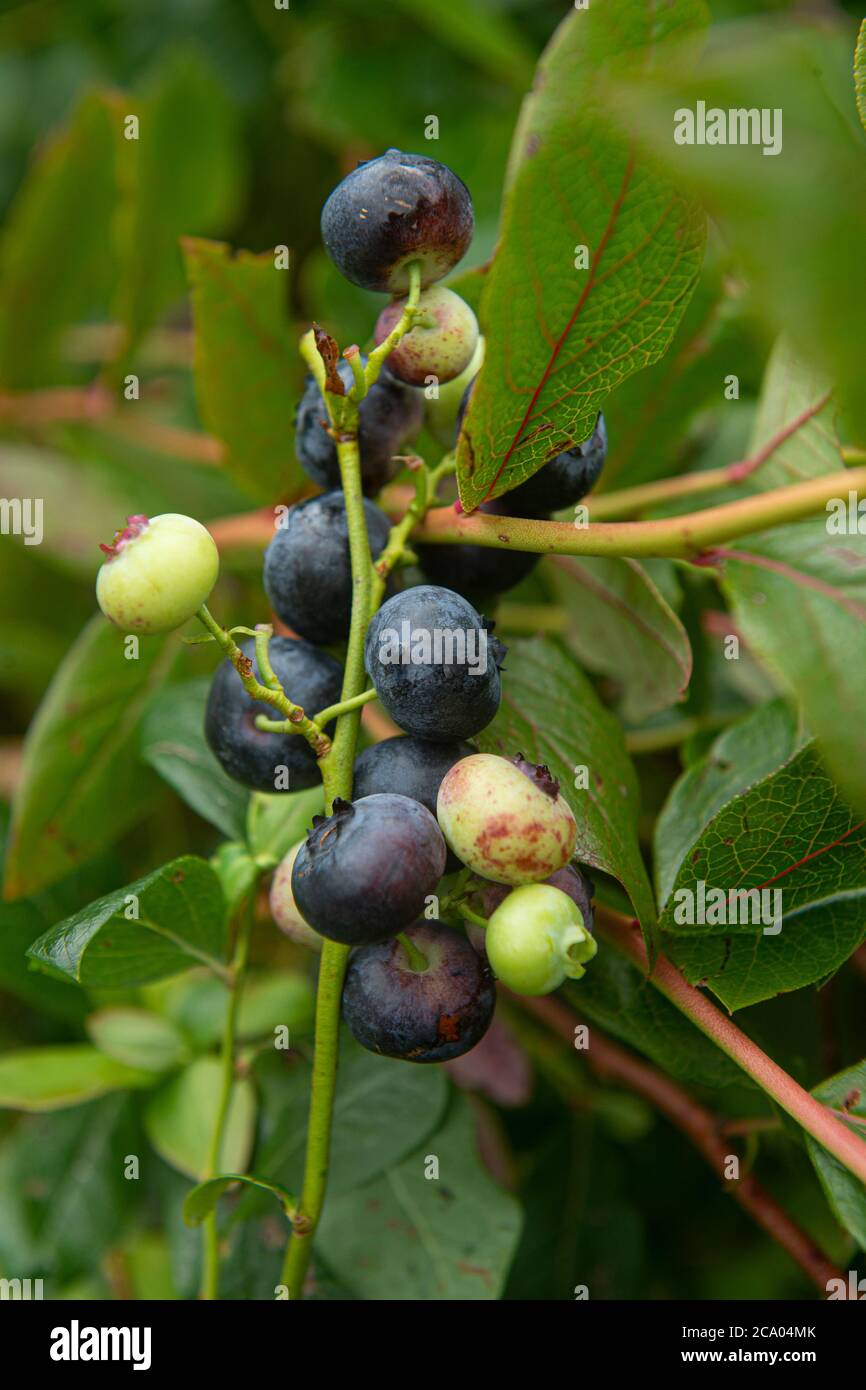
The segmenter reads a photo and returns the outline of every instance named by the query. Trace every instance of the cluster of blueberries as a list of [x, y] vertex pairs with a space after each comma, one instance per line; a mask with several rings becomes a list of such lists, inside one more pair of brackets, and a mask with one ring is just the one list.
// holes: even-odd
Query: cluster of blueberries
[[[343, 995], [344, 1018], [359, 1042], [377, 1052], [416, 1061], [443, 1061], [463, 1054], [481, 1038], [493, 1017], [494, 975], [521, 992], [545, 993], [569, 977], [577, 978], [594, 951], [590, 884], [571, 863], [578, 828], [548, 771], [524, 760], [477, 752], [468, 740], [489, 725], [499, 707], [504, 648], [472, 601], [518, 583], [538, 557], [474, 546], [418, 547], [427, 582], [395, 592], [395, 580], [366, 634], [365, 665], [379, 700], [403, 733], [365, 749], [355, 759], [353, 801], [337, 801], [275, 872], [270, 902], [277, 924], [295, 938], [320, 947], [323, 937], [352, 946]], [[421, 265], [420, 317], [388, 359], [382, 374], [360, 403], [359, 440], [367, 533], [374, 558], [385, 547], [391, 526], [370, 497], [396, 474], [399, 451], [421, 427], [425, 413], [423, 385], [432, 377], [443, 386], [428, 425], [457, 435], [484, 351], [473, 312], [457, 295], [435, 283], [462, 257], [473, 232], [470, 192], [450, 170], [432, 159], [391, 150], [348, 175], [331, 194], [321, 215], [324, 245], [342, 273], [356, 284], [395, 296], [376, 324], [376, 341], [383, 342], [401, 312], [411, 262]], [[271, 638], [269, 660], [285, 691], [310, 714], [339, 703], [343, 671], [333, 652], [349, 634], [352, 594], [348, 525], [336, 451], [319, 387], [309, 378], [297, 413], [297, 457], [310, 477], [328, 491], [292, 507], [264, 555], [263, 584], [274, 613], [298, 636]], [[274, 792], [277, 769], [286, 769], [289, 791], [312, 786], [319, 780], [314, 753], [302, 737], [258, 729], [255, 717], [274, 712], [248, 695], [234, 667], [225, 660], [214, 674], [204, 725], [208, 742], [227, 774], [254, 790]], [[538, 474], [483, 510], [538, 517], [575, 503], [594, 485], [604, 460], [607, 440], [601, 415], [591, 439], [550, 461]], [[437, 919], [441, 879], [465, 867], [476, 875], [468, 918], [486, 918], [487, 928], [468, 937]], [[255, 643], [249, 638], [241, 647], [256, 671]], [[347, 390], [354, 381], [348, 362], [338, 368]], [[450, 390], [453, 419], [443, 416], [443, 391]]]

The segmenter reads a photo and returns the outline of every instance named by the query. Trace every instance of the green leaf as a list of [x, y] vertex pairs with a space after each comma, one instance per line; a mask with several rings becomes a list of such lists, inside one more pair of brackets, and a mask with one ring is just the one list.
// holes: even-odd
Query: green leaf
[[225, 445], [224, 465], [233, 478], [253, 496], [267, 502], [290, 491], [303, 477], [294, 456], [291, 401], [298, 383], [300, 359], [290, 339], [286, 315], [286, 273], [276, 268], [273, 252], [257, 255], [241, 250], [234, 255], [226, 244], [186, 237], [183, 244], [195, 320], [195, 386], [203, 425]]
[[[806, 1134], [806, 1144], [814, 1166], [833, 1212], [861, 1248], [866, 1249], [866, 1190], [861, 1182], [832, 1155]], [[866, 1097], [866, 1060], [827, 1079], [814, 1088], [812, 1093], [819, 1101], [832, 1108], [860, 1118], [861, 1123], [850, 1122], [849, 1127], [866, 1141]]]
[[[866, 536], [849, 527], [837, 533], [832, 516], [764, 532], [726, 554], [722, 585], [730, 600], [735, 623], [746, 644], [784, 692], [795, 695], [833, 776], [854, 805], [866, 811], [866, 758], [864, 752], [862, 711], [866, 705]], [[839, 499], [847, 510], [848, 496]]]
[[169, 1020], [145, 1009], [130, 1007], [109, 1007], [90, 1014], [86, 1021], [87, 1034], [99, 1051], [114, 1060], [145, 1071], [157, 1073], [171, 1069], [187, 1059], [187, 1048], [181, 1035]]
[[[520, 1236], [521, 1212], [516, 1200], [494, 1183], [478, 1160], [471, 1109], [464, 1097], [454, 1094], [444, 1125], [404, 1160], [356, 1191], [331, 1200], [326, 1206], [315, 1243], [326, 1264], [350, 1291], [367, 1300], [490, 1300], [499, 1298]], [[438, 1160], [438, 1177], [429, 1177], [432, 1157]]]
[[250, 1185], [271, 1193], [278, 1199], [285, 1215], [291, 1219], [297, 1204], [297, 1198], [279, 1185], [249, 1174], [222, 1174], [198, 1185], [190, 1191], [184, 1201], [183, 1208], [184, 1221], [191, 1226], [199, 1226], [209, 1214], [215, 1210], [220, 1197], [228, 1190], [237, 1183]]
[[124, 191], [117, 228], [122, 271], [116, 296], [115, 317], [127, 331], [123, 351], [126, 356], [164, 309], [183, 294], [184, 279], [179, 240], [183, 234], [212, 232], [233, 215], [239, 189], [239, 150], [235, 111], [223, 84], [202, 53], [192, 47], [171, 50], [141, 100], [130, 102], [128, 114], [139, 115], [138, 138], [119, 138]]
[[323, 810], [323, 792], [321, 786], [295, 793], [274, 795], [256, 792], [250, 799], [247, 822], [247, 839], [251, 854], [257, 857], [279, 861], [306, 833], [311, 826], [313, 817]]
[[[246, 978], [236, 1021], [236, 1034], [240, 1041], [256, 1041], [272, 1035], [276, 1027], [287, 1027], [292, 1046], [296, 1035], [310, 1033], [315, 1003], [314, 985], [307, 976], [295, 971], [270, 967], [265, 971], [251, 970]], [[148, 987], [145, 993], [147, 1006], [165, 1015], [197, 1049], [208, 1048], [221, 1038], [225, 1022], [226, 992], [222, 981], [203, 972], [188, 975]]]
[[115, 268], [111, 221], [116, 192], [114, 116], [110, 100], [98, 92], [84, 95], [68, 126], [43, 145], [8, 215], [0, 249], [0, 383], [6, 389], [20, 389], [56, 383], [58, 338], [61, 331], [106, 297]]
[[[735, 796], [709, 820], [681, 864], [661, 918], [666, 949], [691, 982], [705, 983], [732, 1010], [828, 978], [866, 938], [866, 826], [860, 824], [821, 764], [813, 743], [791, 757], [782, 767]], [[731, 920], [697, 922], [678, 920], [678, 912], [695, 903], [703, 882], [708, 899], [712, 889], [724, 892], [726, 910], [735, 891], [758, 890], [753, 904], [740, 900], [741, 911], [718, 914]], [[705, 915], [710, 917], [711, 897]]]
[[[344, 1034], [341, 1040], [339, 1082], [334, 1109], [329, 1194], [337, 1195], [357, 1187], [401, 1160], [428, 1136], [439, 1122], [447, 1100], [447, 1082], [441, 1068], [408, 1065], [370, 1054]], [[288, 1069], [280, 1053], [258, 1060], [255, 1073], [264, 1093], [263, 1108], [268, 1118], [268, 1130], [256, 1162], [257, 1172], [284, 1184], [291, 1190], [299, 1190], [303, 1169], [311, 1068], [308, 1062], [294, 1059]]]
[[148, 637], [140, 642], [137, 659], [126, 659], [126, 638], [100, 615], [93, 618], [66, 655], [49, 688], [28, 733], [21, 779], [14, 801], [11, 842], [7, 857], [5, 893], [9, 899], [36, 891], [64, 876], [114, 841], [139, 820], [152, 803], [157, 783], [135, 758], [136, 729], [145, 704], [167, 674], [176, 652], [176, 645]]
[[[851, 49], [847, 18], [839, 17], [819, 31], [805, 18], [790, 17], [783, 27], [772, 17], [760, 16], [715, 26], [712, 50], [697, 68], [691, 51], [669, 55], [666, 65], [638, 80], [611, 83], [607, 99], [612, 119], [630, 121], [641, 139], [682, 191], [700, 198], [724, 237], [750, 285], [758, 309], [775, 330], [787, 333], [797, 351], [819, 363], [836, 386], [857, 434], [866, 429], [866, 408], [859, 365], [866, 306], [861, 247], [866, 243], [866, 183], [861, 130], [847, 116], [851, 112], [850, 67], [835, 62], [834, 53]], [[674, 112], [696, 110], [699, 101], [709, 109], [783, 112], [782, 150], [767, 157], [757, 143], [678, 143], [674, 136]], [[819, 197], [803, 196], [809, 186], [822, 190]]]
[[243, 839], [249, 793], [224, 772], [206, 742], [203, 729], [205, 706], [210, 683], [206, 677], [171, 685], [151, 702], [142, 720], [139, 749], [141, 757], [163, 777], [191, 808], [231, 839]]
[[[699, 413], [718, 404], [720, 386], [735, 360], [742, 394], [762, 368], [747, 293], [735, 274], [729, 253], [721, 249], [718, 238], [711, 235], [701, 276], [666, 354], [656, 363], [630, 377], [616, 388], [603, 407], [609, 436], [609, 455], [598, 488], [599, 492], [670, 476], [688, 459], [693, 436], [702, 437], [702, 422], [695, 419]], [[730, 412], [731, 402], [724, 402], [725, 413]], [[688, 509], [694, 506], [694, 498], [688, 498]]]
[[65, 976], [86, 987], [122, 987], [140, 985], [204, 963], [219, 968], [224, 960], [226, 927], [223, 897], [218, 877], [206, 862], [189, 855], [175, 860], [131, 884], [104, 897], [52, 928], [34, 943], [27, 955], [55, 975]]
[[[207, 1176], [209, 1149], [218, 1113], [222, 1071], [220, 1062], [216, 1057], [206, 1056], [195, 1059], [186, 1069], [162, 1083], [149, 1099], [144, 1116], [145, 1127], [149, 1140], [163, 1159], [182, 1173], [200, 1182]], [[228, 1172], [241, 1171], [247, 1166], [254, 1138], [256, 1110], [255, 1092], [248, 1079], [239, 1079], [233, 1083], [219, 1162], [220, 1169]]]
[[[524, 104], [513, 145], [499, 247], [485, 285], [480, 311], [488, 349], [461, 432], [458, 454], [460, 497], [467, 510], [515, 486], [560, 452], [588, 436], [606, 395], [629, 375], [657, 360], [669, 345], [699, 275], [705, 238], [704, 215], [635, 152], [633, 139], [615, 130], [599, 110], [599, 88], [612, 65], [659, 62], [664, 42], [672, 33], [693, 31], [703, 18], [703, 8], [690, 0], [678, 0], [660, 12], [649, 10], [637, 0], [619, 0], [614, 23], [607, 9], [597, 6], [574, 12], [561, 24], [541, 61], [533, 91]], [[577, 246], [588, 248], [588, 266], [575, 269]]]
[[687, 854], [713, 816], [735, 797], [783, 765], [792, 755], [796, 742], [796, 725], [790, 709], [783, 701], [775, 701], [754, 711], [728, 728], [716, 738], [705, 757], [687, 769], [674, 785], [656, 823], [654, 842], [655, 875], [658, 901], [663, 905], [667, 902], [678, 871]]
[[[495, 719], [475, 740], [481, 750], [511, 756], [519, 752], [534, 762], [546, 764], [560, 783], [561, 792], [573, 810], [578, 826], [575, 856], [580, 861], [611, 874], [623, 884], [639, 917], [648, 949], [653, 950], [656, 916], [653, 896], [640, 853], [637, 834], [638, 792], [634, 770], [625, 750], [622, 731], [616, 719], [601, 705], [592, 687], [573, 659], [557, 643], [539, 638], [510, 644], [501, 704]], [[580, 789], [574, 785], [585, 768], [588, 773], [588, 788]]]
[[672, 957], [691, 982], [699, 981], [714, 991], [731, 1012], [793, 990], [826, 981], [866, 939], [866, 890], [836, 895], [784, 914], [781, 932], [778, 936], [754, 934], [744, 938], [742, 934], [709, 937], [667, 936]]
[[88, 1043], [50, 1046], [8, 1052], [0, 1060], [0, 1108], [38, 1112], [78, 1105], [115, 1090], [151, 1086], [154, 1080], [153, 1073], [128, 1066], [107, 1056]]
[[[82, 1022], [88, 1005], [82, 993], [68, 988], [66, 983], [32, 970], [25, 955], [32, 943], [60, 918], [76, 910], [82, 903], [90, 900], [112, 882], [116, 871], [112, 856], [105, 854], [43, 892], [11, 903], [0, 900], [0, 988], [50, 1018], [59, 1018], [76, 1023]], [[0, 810], [0, 822], [7, 818]], [[0, 859], [4, 849], [0, 845]]]
[[564, 992], [569, 1001], [580, 1014], [645, 1055], [672, 1076], [687, 1083], [715, 1087], [750, 1084], [736, 1065], [712, 1043], [681, 1013], [627, 960], [602, 944], [580, 984], [565, 984]]
[[854, 75], [856, 103], [862, 126], [866, 129], [866, 18], [861, 23], [855, 50]]
[[123, 1156], [137, 1151], [141, 1133], [131, 1121], [130, 1097], [119, 1092], [70, 1108], [22, 1118], [0, 1147], [0, 1273], [45, 1278], [47, 1292], [53, 1293], [58, 1281], [100, 1267], [105, 1252], [118, 1237], [124, 1219], [137, 1201], [142, 1184], [125, 1178]]
[[771, 884], [783, 890], [786, 914], [819, 900], [866, 886], [866, 826], [859, 823], [819, 760], [813, 743], [793, 755], [783, 766], [736, 796], [709, 821], [682, 862], [661, 919], [664, 930], [699, 934], [755, 931], [751, 924], [678, 924], [674, 899], [680, 889], [692, 889], [698, 882], [732, 891]]
[[[775, 344], [768, 361], [747, 455], [752, 457], [769, 447], [776, 437], [793, 429], [754, 472], [748, 475], [741, 485], [744, 493], [764, 491], [840, 470], [844, 466], [834, 425], [835, 408], [829, 399], [829, 383], [808, 363], [796, 355], [787, 341], [783, 337]], [[792, 427], [802, 419], [797, 428]]]
[[559, 557], [551, 568], [556, 593], [570, 618], [564, 640], [585, 668], [610, 678], [620, 695], [619, 709], [626, 722], [638, 724], [682, 699], [691, 675], [692, 657], [686, 630], [643, 567], [632, 559]]

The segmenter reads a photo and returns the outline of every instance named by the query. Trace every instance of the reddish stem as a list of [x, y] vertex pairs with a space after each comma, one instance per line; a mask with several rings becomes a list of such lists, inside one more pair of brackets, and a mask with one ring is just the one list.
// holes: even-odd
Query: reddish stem
[[[718, 1178], [724, 1178], [731, 1155], [721, 1137], [722, 1127], [715, 1117], [666, 1076], [609, 1040], [593, 1024], [589, 1047], [584, 1054], [590, 1067], [599, 1077], [621, 1083], [653, 1104], [692, 1141]], [[843, 1276], [808, 1236], [751, 1174], [727, 1181], [725, 1189], [794, 1260], [820, 1291], [826, 1295], [829, 1281]], [[552, 997], [519, 999], [521, 1006], [543, 1022], [572, 1046], [576, 1015], [560, 1001]]]

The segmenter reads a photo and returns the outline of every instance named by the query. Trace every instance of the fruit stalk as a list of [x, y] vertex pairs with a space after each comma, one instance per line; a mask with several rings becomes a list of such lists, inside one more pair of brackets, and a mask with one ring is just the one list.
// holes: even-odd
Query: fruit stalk
[[[297, 733], [305, 738], [320, 759], [330, 751], [331, 744], [329, 738], [315, 722], [306, 716], [302, 708], [291, 701], [277, 681], [269, 661], [261, 671], [264, 680], [276, 682], [276, 687], [261, 684], [254, 676], [248, 659], [229, 633], [216, 622], [205, 604], [195, 614], [208, 631], [213, 636], [235, 668], [245, 689], [254, 699], [272, 705], [283, 717], [283, 722], [273, 725], [276, 731]], [[259, 653], [263, 642], [265, 652], [269, 633], [256, 632], [256, 649]]]
[[658, 956], [651, 970], [637, 923], [609, 909], [599, 908], [596, 921], [606, 940], [634, 963], [656, 988], [807, 1132], [853, 1174], [866, 1184], [866, 1145], [827, 1108], [806, 1091], [696, 988], [688, 983], [679, 970], [665, 956]]
[[[211, 1140], [205, 1177], [212, 1177], [219, 1174], [221, 1153], [228, 1114], [234, 1077], [236, 1023], [249, 954], [250, 940], [254, 919], [255, 887], [247, 901], [242, 905], [238, 919], [238, 926], [220, 1054], [221, 1072], [220, 1092], [217, 1113]], [[215, 1209], [206, 1218], [203, 1225], [203, 1259], [201, 1296], [204, 1301], [218, 1298], [219, 1258], [217, 1215]]]
[[[313, 1240], [324, 1202], [328, 1175], [332, 1115], [336, 1086], [341, 994], [349, 952], [348, 946], [324, 939], [317, 990], [313, 1069], [303, 1186], [281, 1275], [290, 1299], [301, 1298]], [[341, 704], [356, 701], [366, 686], [364, 639], [370, 615], [374, 576], [364, 515], [357, 430], [357, 405], [349, 401], [349, 418], [355, 428], [350, 432], [345, 418], [337, 449], [345, 498], [353, 581], [353, 598]], [[330, 814], [335, 798], [351, 799], [353, 766], [360, 715], [360, 704], [340, 715], [332, 747], [320, 765], [324, 784], [326, 811]]]
[[654, 521], [594, 522], [584, 527], [567, 523], [488, 515], [478, 511], [471, 514], [457, 513], [452, 506], [430, 512], [415, 530], [412, 537], [426, 543], [443, 544], [465, 542], [483, 546], [553, 554], [694, 559], [724, 542], [820, 513], [832, 498], [847, 497], [850, 491], [866, 495], [866, 467], [836, 472], [693, 513]]

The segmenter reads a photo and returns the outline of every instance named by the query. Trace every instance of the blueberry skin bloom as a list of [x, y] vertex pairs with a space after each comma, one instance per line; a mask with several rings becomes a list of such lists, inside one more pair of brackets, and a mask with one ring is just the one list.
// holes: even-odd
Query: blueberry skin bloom
[[377, 158], [361, 164], [335, 187], [324, 205], [321, 217], [322, 238], [329, 256], [345, 278], [365, 289], [404, 295], [409, 289], [408, 262], [421, 261], [422, 288], [440, 279], [465, 255], [475, 227], [471, 195], [461, 180], [445, 165], [424, 155], [405, 153], [392, 148]]
[[464, 1055], [482, 1039], [494, 1015], [495, 986], [489, 967], [462, 935], [439, 922], [421, 922], [406, 930], [406, 935], [428, 961], [426, 970], [413, 970], [401, 941], [393, 940], [363, 947], [351, 954], [342, 995], [343, 1018], [358, 1042], [377, 1054], [420, 1063], [442, 1062]]
[[393, 596], [381, 607], [369, 626], [365, 646], [365, 664], [379, 697], [389, 714], [407, 734], [440, 742], [469, 738], [488, 725], [496, 713], [501, 699], [500, 670], [506, 649], [490, 632], [486, 621], [465, 598], [449, 589], [431, 585], [420, 585]]
[[[345, 499], [342, 490], [309, 499], [291, 508], [265, 552], [263, 576], [264, 587], [272, 608], [282, 622], [312, 643], [327, 644], [341, 640], [348, 634], [351, 614], [352, 582]], [[376, 505], [365, 499], [364, 510], [372, 557], [376, 558], [386, 545], [390, 529], [390, 521]]]
[[[359, 404], [359, 444], [363, 490], [368, 495], [377, 493], [403, 466], [393, 460], [408, 439], [420, 430], [424, 414], [423, 394], [397, 381], [386, 369]], [[295, 423], [295, 448], [298, 461], [312, 480], [325, 489], [341, 488], [341, 479], [335, 442], [327, 431], [327, 411], [320, 391], [312, 375], [305, 377], [304, 392], [297, 409]], [[349, 363], [342, 359], [336, 368], [347, 392], [355, 381]]]
[[562, 453], [545, 465], [525, 482], [520, 484], [507, 494], [509, 503], [514, 507], [516, 515], [525, 514], [522, 509], [538, 512], [553, 512], [574, 505], [591, 492], [601, 474], [607, 455], [607, 435], [604, 417], [599, 413], [593, 434], [582, 443]]
[[[301, 735], [263, 732], [256, 728], [255, 718], [259, 713], [276, 720], [281, 716], [271, 705], [256, 701], [245, 691], [234, 665], [225, 659], [214, 674], [207, 701], [204, 725], [206, 740], [226, 773], [252, 790], [275, 793], [276, 768], [287, 767], [289, 786], [281, 790], [294, 791], [313, 787], [321, 780], [314, 752]], [[302, 640], [279, 636], [270, 639], [269, 654], [274, 671], [288, 696], [312, 715], [340, 700], [343, 667], [327, 653]], [[252, 662], [257, 679], [262, 679], [255, 665], [255, 642], [250, 637], [238, 645]]]
[[324, 937], [349, 945], [365, 944], [394, 935], [420, 916], [444, 872], [447, 848], [434, 816], [417, 801], [395, 794], [376, 794], [351, 802], [336, 799], [331, 816], [316, 818], [295, 860], [291, 882], [293, 898], [305, 921]]
[[[417, 800], [435, 816], [438, 791], [443, 778], [453, 765], [476, 751], [470, 744], [460, 741], [438, 742], [407, 736], [394, 736], [363, 750], [356, 758], [353, 775], [353, 794], [356, 799], [381, 792], [392, 792]], [[461, 865], [449, 851], [446, 863], [446, 872], [456, 871]]]

